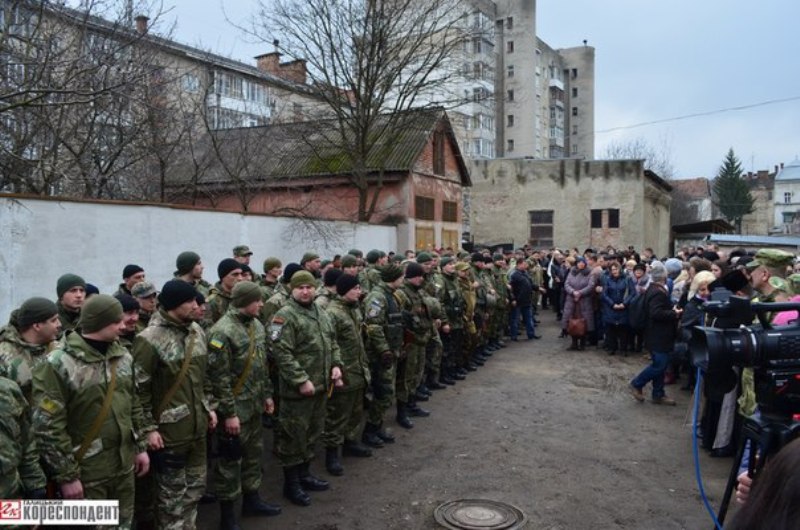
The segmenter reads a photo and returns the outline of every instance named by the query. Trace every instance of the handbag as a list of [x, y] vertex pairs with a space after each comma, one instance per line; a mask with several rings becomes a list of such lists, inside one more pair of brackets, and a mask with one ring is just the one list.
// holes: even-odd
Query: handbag
[[576, 302], [573, 309], [573, 315], [569, 318], [567, 326], [567, 334], [572, 337], [576, 338], [580, 338], [585, 336], [587, 332], [587, 324], [586, 319], [579, 315], [579, 304]]

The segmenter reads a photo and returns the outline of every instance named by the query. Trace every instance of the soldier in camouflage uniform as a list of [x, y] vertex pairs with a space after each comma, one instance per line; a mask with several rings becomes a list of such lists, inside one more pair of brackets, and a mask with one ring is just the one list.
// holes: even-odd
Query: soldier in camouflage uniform
[[225, 258], [219, 264], [217, 268], [220, 281], [215, 284], [207, 298], [208, 308], [207, 319], [203, 326], [207, 329], [222, 317], [227, 311], [231, 298], [231, 294], [234, 287], [238, 282], [242, 281], [242, 264], [231, 258]]
[[83, 306], [78, 330], [67, 333], [60, 347], [34, 368], [32, 401], [33, 423], [41, 456], [50, 476], [59, 486], [63, 499], [118, 499], [120, 528], [131, 528], [134, 502], [134, 473], [141, 477], [149, 471], [149, 460], [143, 439], [142, 410], [136, 392], [136, 375], [132, 357], [117, 340], [121, 330], [122, 308], [118, 301], [107, 295], [95, 295]]
[[426, 357], [424, 369], [424, 376], [417, 392], [423, 396], [431, 396], [431, 390], [438, 390], [447, 387], [439, 382], [443, 350], [443, 345], [439, 333], [442, 325], [447, 323], [447, 319], [441, 304], [444, 295], [440, 284], [436, 280], [437, 273], [438, 255], [426, 252], [420, 252], [415, 259], [422, 267], [424, 272], [423, 289], [426, 295], [425, 302], [435, 323], [435, 330], [426, 348]]
[[77, 325], [81, 310], [86, 298], [86, 284], [82, 277], [68, 273], [61, 276], [57, 282], [57, 294], [58, 298], [57, 305], [62, 326], [62, 333], [74, 329]]
[[194, 286], [197, 291], [207, 299], [209, 296], [212, 285], [201, 277], [205, 268], [200, 257], [197, 253], [190, 251], [184, 251], [177, 256], [176, 261], [176, 270], [173, 277], [180, 279]]
[[132, 289], [135, 284], [145, 281], [145, 272], [143, 268], [138, 265], [130, 264], [124, 267], [122, 275], [123, 282], [119, 284], [118, 289], [113, 295], [123, 294], [132, 295]]
[[39, 464], [39, 455], [31, 423], [29, 405], [18, 385], [12, 380], [0, 376], [0, 462], [3, 471], [0, 475], [0, 499], [41, 499], [45, 497], [46, 478]]
[[193, 320], [197, 304], [196, 291], [192, 285], [180, 280], [171, 280], [164, 285], [159, 295], [160, 309], [151, 319], [150, 325], [136, 337], [133, 349], [137, 370], [138, 394], [142, 404], [148, 446], [153, 457], [153, 468], [156, 485], [156, 520], [159, 528], [176, 529], [195, 528], [198, 503], [205, 489], [206, 475], [206, 432], [216, 427], [217, 418], [210, 404], [211, 385], [207, 351], [205, 335], [201, 327]]
[[441, 326], [440, 335], [444, 346], [441, 371], [440, 382], [449, 385], [454, 385], [456, 380], [462, 380], [466, 377], [459, 369], [457, 361], [463, 347], [465, 332], [465, 325], [464, 314], [466, 305], [462, 291], [458, 283], [458, 277], [455, 268], [457, 263], [453, 257], [447, 256], [440, 260], [441, 274], [436, 277], [437, 285], [441, 284], [442, 300], [442, 305], [447, 317], [447, 322]]
[[336, 282], [343, 273], [340, 269], [330, 268], [323, 274], [323, 285], [317, 289], [315, 296], [315, 302], [321, 309], [325, 310], [331, 301], [336, 295]]
[[127, 350], [131, 350], [137, 331], [137, 327], [140, 307], [137, 300], [130, 295], [117, 293], [113, 297], [118, 300], [122, 306], [123, 312], [122, 330], [119, 337], [119, 341]]
[[421, 382], [425, 359], [426, 347], [434, 331], [434, 323], [424, 299], [426, 295], [422, 285], [425, 279], [423, 267], [415, 262], [409, 262], [406, 268], [404, 284], [397, 292], [404, 321], [404, 342], [397, 372], [397, 420], [400, 425], [406, 428], [414, 427], [408, 415], [416, 417], [428, 417], [430, 413], [416, 404], [416, 390]]
[[261, 313], [260, 320], [265, 326], [269, 326], [273, 317], [281, 307], [282, 308], [291, 296], [289, 284], [292, 276], [294, 273], [303, 269], [298, 263], [289, 263], [284, 270], [280, 283], [275, 287], [274, 294], [266, 301]]
[[362, 291], [368, 293], [381, 282], [379, 269], [388, 263], [388, 257], [386, 253], [380, 250], [374, 249], [367, 252], [366, 259], [367, 266], [358, 274], [359, 282], [362, 287]]
[[494, 262], [493, 277], [494, 288], [497, 294], [497, 301], [496, 310], [492, 316], [493, 320], [488, 350], [495, 351], [506, 346], [502, 339], [508, 326], [509, 304], [507, 265], [502, 253], [495, 253], [492, 258]]
[[359, 274], [359, 263], [357, 258], [349, 253], [341, 258], [341, 269], [344, 274], [348, 274], [357, 277]]
[[258, 283], [262, 289], [264, 302], [266, 303], [273, 294], [275, 294], [275, 290], [279, 283], [282, 272], [282, 262], [278, 259], [274, 257], [270, 257], [264, 260], [263, 267], [264, 273], [261, 277]]
[[306, 491], [320, 491], [328, 489], [329, 483], [310, 474], [310, 461], [314, 456], [315, 443], [324, 430], [327, 397], [333, 386], [342, 386], [341, 359], [333, 325], [328, 315], [313, 303], [315, 279], [308, 271], [299, 271], [293, 274], [290, 282], [291, 298], [272, 318], [269, 330], [273, 353], [279, 369], [279, 393], [281, 400], [278, 425], [276, 431], [278, 458], [284, 469], [284, 496], [297, 505], [309, 506], [312, 500]]
[[360, 443], [364, 410], [364, 393], [370, 382], [370, 373], [362, 335], [363, 319], [359, 304], [361, 290], [355, 275], [341, 274], [336, 283], [337, 295], [328, 306], [326, 310], [333, 324], [343, 364], [343, 387], [335, 389], [328, 401], [326, 419], [322, 439], [326, 447], [326, 470], [336, 476], [343, 474], [339, 451], [343, 445], [345, 454], [361, 457], [371, 456], [371, 450]]
[[370, 366], [373, 398], [368, 410], [368, 417], [362, 440], [368, 445], [379, 447], [386, 443], [394, 443], [394, 436], [382, 427], [384, 417], [386, 412], [391, 406], [395, 396], [396, 365], [403, 346], [403, 322], [402, 313], [393, 293], [403, 284], [403, 269], [391, 263], [380, 268], [381, 281], [373, 288], [364, 300], [366, 333], [366, 348]]
[[32, 390], [32, 369], [46, 359], [46, 354], [61, 330], [61, 325], [56, 304], [46, 298], [31, 298], [23, 303], [20, 308], [14, 311], [8, 324], [0, 330], [0, 376], [8, 378], [16, 382], [26, 399], [30, 402]]
[[149, 282], [146, 281], [135, 284], [131, 290], [132, 296], [136, 299], [140, 306], [139, 313], [139, 318], [136, 324], [136, 332], [138, 333], [146, 328], [152, 315], [153, 315], [157, 308], [156, 298], [158, 293], [154, 285]]
[[[244, 281], [234, 286], [229, 310], [208, 332], [209, 369], [218, 375], [214, 392], [218, 400], [217, 414], [219, 422], [218, 435], [221, 439], [220, 446], [225, 449], [217, 460], [215, 469], [216, 493], [221, 505], [221, 529], [238, 528], [233, 504], [241, 494], [243, 498], [242, 511], [243, 516], [276, 515], [281, 512], [281, 507], [263, 502], [258, 493], [261, 482], [261, 462], [263, 455], [263, 445], [261, 425], [261, 411], [273, 413], [272, 386], [267, 374], [266, 353], [266, 336], [263, 325], [256, 319], [264, 303], [261, 290], [255, 283]], [[241, 447], [240, 455], [231, 449]]]
[[463, 296], [465, 304], [464, 309], [465, 332], [463, 345], [461, 351], [456, 353], [456, 363], [463, 376], [469, 371], [473, 371], [477, 368], [471, 361], [471, 354], [476, 347], [479, 339], [478, 331], [475, 320], [475, 314], [477, 301], [476, 286], [477, 283], [472, 276], [469, 263], [463, 262], [459, 262], [456, 266], [456, 270], [458, 277], [458, 284]]

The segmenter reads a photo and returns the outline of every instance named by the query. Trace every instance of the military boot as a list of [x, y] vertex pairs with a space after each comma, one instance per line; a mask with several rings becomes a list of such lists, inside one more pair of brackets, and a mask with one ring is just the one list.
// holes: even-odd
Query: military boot
[[377, 436], [386, 443], [390, 444], [395, 442], [395, 438], [393, 434], [388, 431], [380, 424], [376, 432]]
[[295, 465], [296, 466], [288, 466], [283, 468], [284, 474], [284, 482], [283, 495], [294, 504], [301, 506], [309, 506], [311, 503], [311, 498], [301, 486], [299, 478], [299, 466]]
[[410, 429], [414, 427], [413, 422], [409, 419], [407, 409], [407, 403], [399, 401], [397, 401], [397, 409], [396, 420], [398, 424], [402, 427], [406, 429]]
[[310, 472], [310, 462], [305, 462], [298, 466], [299, 481], [303, 489], [311, 491], [324, 491], [329, 489], [329, 482], [314, 476]]
[[439, 381], [431, 377], [428, 380], [426, 384], [427, 388], [434, 391], [444, 389], [448, 386], [441, 381], [441, 375]]
[[246, 517], [253, 516], [272, 516], [279, 515], [282, 510], [281, 506], [263, 501], [260, 497], [257, 491], [243, 491], [242, 516]]
[[220, 530], [241, 530], [241, 529], [236, 518], [233, 501], [221, 501], [220, 504], [221, 513], [220, 524]]
[[408, 415], [414, 417], [426, 417], [430, 416], [430, 412], [427, 410], [421, 407], [413, 400], [409, 400], [407, 407]]
[[332, 447], [326, 447], [326, 457], [325, 461], [326, 469], [332, 476], [341, 476], [344, 472], [339, 455], [339, 448], [336, 446]]
[[379, 426], [366, 422], [364, 430], [362, 437], [362, 442], [367, 445], [376, 448], [382, 448], [384, 445], [384, 441], [378, 434]]
[[371, 449], [359, 442], [354, 440], [345, 440], [343, 448], [343, 454], [350, 456], [359, 457], [371, 457], [372, 453]]

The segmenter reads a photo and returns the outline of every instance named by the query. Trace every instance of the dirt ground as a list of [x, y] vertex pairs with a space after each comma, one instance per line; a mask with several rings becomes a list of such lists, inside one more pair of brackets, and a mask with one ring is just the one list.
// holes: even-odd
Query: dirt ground
[[[595, 348], [582, 352], [564, 351], [569, 339], [559, 339], [553, 313], [545, 311], [539, 329], [544, 339], [514, 343], [496, 353], [485, 366], [454, 387], [438, 392], [423, 406], [432, 412], [431, 417], [415, 419], [415, 427], [408, 432], [398, 427], [391, 417], [387, 422], [397, 436], [397, 443], [375, 450], [373, 458], [344, 458], [345, 476], [332, 478], [325, 472], [323, 447], [311, 470], [332, 482], [331, 490], [312, 494], [313, 504], [305, 509], [292, 505], [281, 496], [282, 474], [273, 455], [266, 454], [262, 493], [267, 500], [283, 504], [283, 513], [276, 517], [242, 519], [244, 529], [438, 529], [432, 513], [440, 503], [460, 499], [489, 499], [513, 504], [528, 516], [528, 529], [693, 529], [714, 527], [702, 504], [695, 479], [690, 432], [690, 393], [669, 385], [668, 393], [679, 401], [675, 408], [635, 402], [627, 392], [628, 381], [647, 363], [639, 353], [622, 359]], [[701, 468], [706, 490], [716, 512], [733, 460], [711, 459], [701, 451]], [[201, 506], [199, 528], [217, 528], [218, 506]], [[271, 447], [271, 431], [266, 431], [267, 446]]]

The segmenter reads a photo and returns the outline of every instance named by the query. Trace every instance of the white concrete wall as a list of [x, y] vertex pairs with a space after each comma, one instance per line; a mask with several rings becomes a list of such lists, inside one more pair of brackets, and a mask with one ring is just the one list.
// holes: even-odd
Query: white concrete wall
[[56, 299], [56, 279], [65, 272], [77, 273], [105, 293], [112, 293], [121, 281], [122, 268], [131, 262], [143, 267], [149, 280], [159, 287], [173, 275], [177, 255], [184, 250], [196, 251], [203, 259], [206, 280], [214, 284], [218, 279], [216, 268], [220, 260], [232, 256], [232, 247], [246, 243], [254, 253], [250, 266], [260, 274], [264, 258], [275, 255], [285, 263], [299, 260], [305, 251], [311, 250], [325, 257], [346, 253], [350, 248], [397, 250], [397, 232], [394, 227], [323, 221], [306, 222], [299, 219], [175, 208], [169, 206], [46, 200], [0, 196], [0, 326], [6, 322], [11, 311], [29, 297], [40, 296]]

